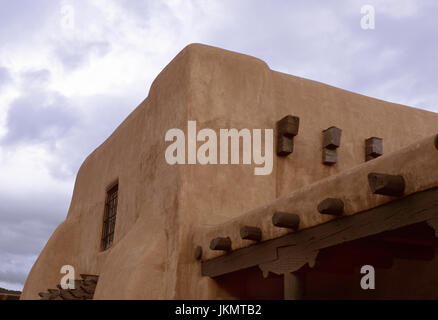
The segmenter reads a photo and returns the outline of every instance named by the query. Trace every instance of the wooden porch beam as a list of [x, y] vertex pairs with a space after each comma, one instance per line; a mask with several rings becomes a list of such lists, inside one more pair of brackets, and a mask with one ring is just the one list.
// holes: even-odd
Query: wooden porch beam
[[[291, 233], [279, 238], [262, 242], [253, 246], [240, 249], [202, 263], [202, 275], [214, 277], [255, 266], [259, 266], [265, 274], [272, 272], [279, 274], [296, 271], [307, 263], [312, 265], [319, 250], [342, 243], [396, 229], [413, 224], [425, 221], [437, 221], [438, 215], [438, 188], [434, 188], [410, 195], [393, 201], [378, 207], [328, 222], [314, 227]], [[428, 224], [438, 227], [438, 223]]]

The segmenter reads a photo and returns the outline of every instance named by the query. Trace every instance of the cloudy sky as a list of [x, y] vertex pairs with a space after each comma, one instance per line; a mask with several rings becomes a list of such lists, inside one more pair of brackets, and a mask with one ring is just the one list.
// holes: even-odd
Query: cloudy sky
[[[237, 0], [148, 0], [84, 0], [64, 1], [42, 0], [0, 0], [0, 287], [21, 290], [27, 274], [42, 248], [56, 227], [66, 216], [77, 171], [81, 163], [147, 95], [151, 82], [169, 61], [188, 43], [199, 42], [252, 55], [264, 59], [272, 69], [316, 80], [374, 97], [438, 112], [438, 58], [438, 21], [436, 17], [438, 2], [425, 0], [329, 0], [275, 1]], [[361, 29], [361, 6], [372, 4], [375, 10], [375, 30]]]

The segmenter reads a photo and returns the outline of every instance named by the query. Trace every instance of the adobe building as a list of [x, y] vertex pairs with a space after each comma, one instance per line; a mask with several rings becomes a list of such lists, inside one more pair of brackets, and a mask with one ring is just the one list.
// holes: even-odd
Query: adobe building
[[1, 288], [0, 289], [0, 301], [3, 300], [19, 300], [21, 292], [17, 291], [9, 290]]
[[[438, 261], [435, 231], [438, 225], [438, 114], [375, 99], [320, 83], [271, 70], [266, 63], [256, 58], [200, 44], [191, 44], [181, 51], [155, 79], [146, 98], [100, 147], [88, 156], [79, 170], [67, 218], [56, 230], [37, 259], [27, 279], [21, 299], [362, 299], [438, 299]], [[196, 121], [197, 130], [208, 128], [218, 133], [224, 128], [249, 129], [274, 129], [273, 163], [271, 174], [254, 175], [255, 163], [234, 165], [169, 164], [164, 156], [171, 142], [164, 139], [168, 130], [176, 127], [187, 133], [188, 121]], [[77, 283], [75, 290], [60, 290], [61, 268], [64, 264], [75, 267]], [[368, 265], [375, 269], [375, 289], [361, 289], [362, 267]]]

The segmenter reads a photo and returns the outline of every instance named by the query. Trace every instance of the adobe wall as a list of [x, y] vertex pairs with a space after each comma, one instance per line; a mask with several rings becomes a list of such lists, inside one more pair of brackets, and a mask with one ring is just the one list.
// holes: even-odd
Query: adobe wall
[[[186, 121], [186, 113], [187, 107], [184, 98], [186, 90], [187, 64], [179, 61], [185, 59], [186, 53], [181, 53], [173, 64], [164, 69], [152, 86], [149, 96], [117, 129], [109, 138], [86, 159], [78, 172], [72, 200], [66, 221], [60, 225], [50, 239], [30, 272], [23, 291], [22, 299], [38, 299], [38, 293], [55, 287], [62, 276], [59, 272], [62, 265], [69, 264], [75, 267], [77, 273], [98, 274], [100, 278], [95, 294], [95, 298], [149, 298], [154, 299], [172, 297], [174, 284], [171, 280], [175, 249], [175, 236], [178, 232], [178, 223], [175, 218], [178, 212], [180, 175], [178, 167], [171, 167], [164, 162], [165, 143], [163, 133], [163, 128], [182, 127]], [[118, 180], [119, 186], [119, 196], [114, 245], [111, 249], [102, 252], [100, 248], [106, 189]]]
[[[401, 106], [359, 95], [319, 83], [271, 71], [263, 60], [211, 47], [195, 44], [187, 47], [163, 70], [154, 82], [147, 98], [119, 127], [106, 141], [87, 158], [78, 173], [73, 196], [67, 219], [55, 231], [29, 274], [21, 299], [37, 299], [38, 293], [54, 287], [62, 276], [59, 272], [62, 265], [72, 264], [78, 273], [99, 274], [100, 278], [95, 294], [95, 299], [232, 298], [211, 279], [201, 277], [200, 264], [194, 260], [192, 238], [197, 227], [222, 223], [316, 181], [364, 162], [364, 140], [372, 136], [384, 138], [384, 152], [389, 153], [436, 132], [438, 118], [437, 114]], [[274, 170], [269, 176], [254, 176], [252, 165], [185, 165], [171, 166], [166, 163], [164, 156], [168, 143], [164, 141], [165, 132], [173, 127], [185, 130], [188, 120], [197, 120], [198, 129], [211, 128], [218, 132], [220, 128], [274, 128], [276, 121], [288, 114], [300, 117], [300, 131], [295, 140], [295, 152], [287, 158], [279, 158], [274, 154]], [[112, 248], [104, 252], [99, 251], [106, 189], [118, 179], [119, 183], [119, 200], [114, 243]], [[335, 125], [343, 130], [338, 164], [332, 167], [324, 166], [321, 161], [322, 130]]]
[[[195, 227], [216, 225], [226, 221], [232, 223], [233, 219], [252, 209], [268, 205], [272, 199], [279, 198], [314, 182], [364, 163], [365, 159], [365, 139], [374, 136], [383, 138], [385, 155], [437, 133], [438, 115], [433, 113], [382, 101], [336, 88], [320, 83], [272, 71], [263, 61], [242, 55], [209, 47], [197, 47], [195, 52], [191, 68], [192, 80], [192, 95], [188, 118], [197, 120], [198, 128], [212, 128], [218, 132], [220, 128], [274, 128], [277, 121], [288, 114], [300, 117], [300, 130], [294, 141], [294, 153], [285, 158], [274, 156], [274, 169], [270, 176], [253, 176], [253, 166], [198, 166], [183, 166], [181, 210], [186, 212], [183, 216], [192, 216], [179, 227], [186, 229], [182, 236], [186, 234], [196, 240], [190, 243], [182, 237], [179, 242], [187, 245], [180, 250], [181, 263], [179, 273], [179, 298], [193, 296], [195, 291], [193, 284], [199, 284], [195, 296], [205, 298], [228, 297], [216, 284], [211, 284], [210, 279], [199, 278], [200, 267], [193, 262], [193, 246], [208, 243], [207, 239], [197, 240]], [[322, 165], [322, 131], [336, 125], [343, 130], [341, 144], [338, 153], [339, 163], [333, 166]], [[230, 236], [230, 234], [217, 234], [214, 236]], [[207, 245], [202, 247], [204, 251], [209, 250]]]

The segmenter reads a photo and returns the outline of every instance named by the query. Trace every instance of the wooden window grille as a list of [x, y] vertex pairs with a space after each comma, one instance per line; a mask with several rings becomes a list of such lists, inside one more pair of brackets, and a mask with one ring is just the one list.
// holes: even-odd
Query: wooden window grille
[[103, 226], [102, 239], [102, 250], [106, 250], [111, 247], [114, 237], [115, 226], [117, 210], [118, 194], [118, 184], [107, 191], [105, 207]]

